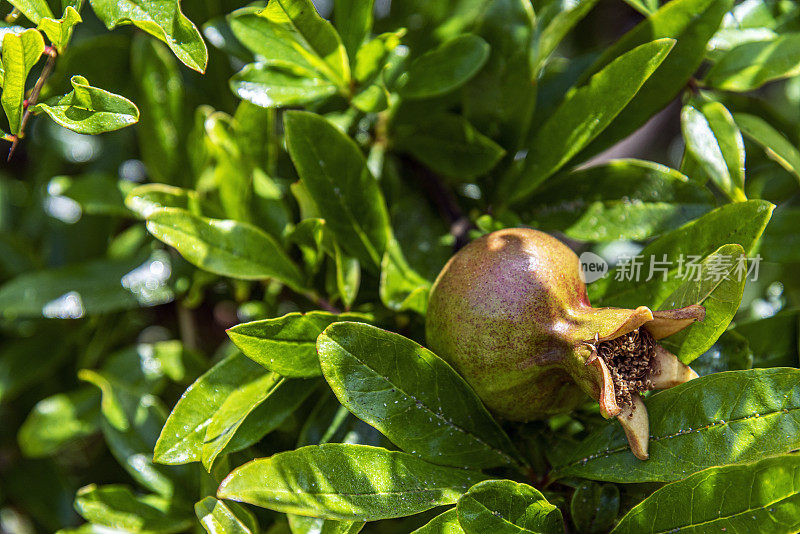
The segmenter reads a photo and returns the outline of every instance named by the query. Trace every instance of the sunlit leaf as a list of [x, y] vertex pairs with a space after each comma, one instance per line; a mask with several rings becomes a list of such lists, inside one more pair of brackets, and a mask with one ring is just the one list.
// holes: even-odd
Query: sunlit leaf
[[518, 454], [508, 438], [463, 379], [445, 362], [426, 349], [402, 336], [361, 323], [342, 322], [332, 324], [318, 339], [317, 346], [324, 375], [340, 402], [358, 417], [376, 428], [405, 451], [437, 464], [464, 467], [483, 468], [509, 464], [519, 465]]
[[661, 340], [660, 344], [675, 354], [685, 363], [689, 363], [709, 349], [721, 334], [726, 330], [739, 308], [747, 277], [748, 267], [743, 248], [739, 245], [724, 245], [708, 256], [687, 276], [685, 281], [663, 302], [660, 309], [676, 309], [695, 304], [701, 304], [706, 310], [705, 320], [688, 326], [679, 332]]
[[800, 58], [797, 53], [800, 43], [800, 34], [786, 34], [767, 41], [759, 41], [744, 43], [732, 49], [719, 59], [707, 74], [705, 81], [714, 88], [733, 91], [747, 91], [755, 89], [770, 81], [793, 76], [800, 73]]
[[682, 479], [707, 467], [753, 461], [794, 450], [800, 446], [800, 434], [797, 430], [800, 420], [800, 369], [773, 368], [725, 372], [704, 376], [648, 397], [645, 402], [650, 420], [650, 458], [646, 461], [637, 460], [629, 450], [624, 432], [618, 422], [612, 420], [568, 451], [562, 451], [555, 460], [555, 473], [557, 477], [571, 476], [616, 482], [672, 481]]
[[60, 125], [76, 132], [86, 134], [97, 134], [116, 130], [136, 123], [139, 119], [139, 110], [132, 102], [121, 96], [91, 86], [86, 78], [79, 76], [72, 76], [71, 81], [73, 89], [70, 93], [39, 104], [34, 108], [36, 112], [44, 112], [53, 120]]
[[67, 6], [61, 19], [56, 19], [49, 17], [44, 17], [39, 20], [37, 27], [44, 33], [59, 52], [63, 52], [71, 37], [75, 24], [82, 22], [82, 19], [77, 11], [71, 6]]
[[433, 465], [409, 454], [369, 446], [342, 444], [327, 444], [318, 446], [309, 446], [252, 461], [234, 470], [221, 484], [218, 491], [218, 497], [252, 504], [281, 512], [343, 520], [368, 521], [412, 515], [434, 507], [454, 503], [469, 487], [485, 478], [476, 472]]
[[164, 464], [182, 464], [201, 460], [206, 431], [214, 416], [230, 395], [249, 380], [265, 375], [267, 371], [241, 354], [237, 353], [221, 361], [200, 377], [186, 390], [173, 409], [162, 429], [154, 450], [154, 461]]
[[[636, 277], [634, 265], [630, 264], [626, 267], [621, 266], [610, 272], [608, 276], [591, 284], [588, 289], [591, 302], [595, 305], [629, 307], [644, 305], [657, 309], [682, 282], [682, 278], [677, 275], [681, 267], [680, 260], [687, 261], [706, 257], [725, 244], [739, 244], [744, 248], [745, 254], [750, 254], [770, 219], [774, 205], [762, 200], [751, 200], [746, 202], [727, 204], [658, 238], [643, 249], [638, 255], [642, 257], [640, 275]], [[661, 266], [667, 271], [654, 271], [654, 276], [650, 277], [649, 272], [652, 261], [663, 261], [665, 254], [667, 263]]]
[[797, 481], [800, 474], [800, 457], [793, 455], [763, 459], [758, 463], [711, 468], [659, 489], [623, 517], [612, 532], [616, 534], [633, 533], [648, 531], [668, 532], [677, 529], [681, 531], [708, 531], [751, 532], [756, 531], [791, 534], [800, 529], [800, 493], [797, 486]]
[[248, 357], [266, 368], [286, 377], [303, 378], [322, 375], [316, 349], [316, 339], [328, 325], [338, 321], [370, 321], [370, 316], [358, 314], [336, 314], [318, 311], [304, 313], [291, 313], [279, 318], [268, 319], [239, 324], [227, 330], [228, 335], [237, 347]]
[[671, 39], [662, 39], [642, 45], [619, 57], [590, 79], [588, 83], [569, 92], [564, 101], [538, 130], [529, 145], [522, 170], [518, 173], [510, 173], [502, 180], [498, 198], [506, 203], [523, 199], [545, 180], [557, 171], [579, 151], [604, 130], [636, 94], [644, 83], [668, 55], [675, 42]]
[[673, 100], [678, 93], [685, 88], [687, 82], [697, 70], [706, 55], [706, 45], [733, 4], [733, 0], [674, 0], [665, 3], [654, 13], [646, 18], [605, 51], [587, 71], [584, 77], [597, 71], [622, 54], [642, 44], [656, 39], [671, 38], [676, 40], [675, 47], [657, 70], [643, 85], [637, 94], [609, 126], [604, 135], [594, 140], [575, 160], [585, 159], [606, 149], [632, 133]]
[[53, 14], [46, 0], [9, 0], [9, 3], [21, 12], [28, 19], [35, 24], [39, 23], [43, 17], [53, 17]]
[[89, 0], [90, 5], [99, 19], [110, 29], [122, 25], [131, 24], [165, 42], [180, 61], [196, 71], [205, 72], [208, 56], [206, 45], [196, 26], [181, 12], [179, 0]]
[[474, 485], [458, 500], [457, 511], [459, 522], [467, 534], [478, 534], [486, 532], [494, 532], [506, 534], [525, 534], [533, 532], [540, 532], [545, 534], [563, 532], [561, 512], [544, 497], [539, 491], [528, 485], [515, 482], [511, 480], [490, 480]]
[[255, 534], [258, 530], [254, 517], [242, 507], [232, 503], [226, 503], [211, 497], [206, 497], [195, 504], [194, 509], [198, 520], [208, 534]]
[[25, 98], [26, 82], [28, 75], [32, 68], [38, 61], [44, 51], [44, 40], [40, 31], [29, 29], [18, 34], [13, 32], [5, 33], [2, 38], [2, 52], [3, 88], [0, 101], [7, 117], [11, 134], [18, 134], [23, 113], [23, 102]]
[[745, 165], [745, 155], [743, 139], [729, 111], [719, 102], [708, 102], [695, 105], [689, 104], [684, 107], [681, 114], [681, 122], [686, 149], [701, 167], [706, 175], [733, 201], [742, 201], [747, 199], [744, 193]]
[[234, 75], [230, 82], [232, 90], [241, 98], [259, 106], [269, 108], [308, 104], [336, 94], [339, 90], [334, 84], [319, 76], [316, 72], [303, 69], [291, 64], [286, 65], [263, 63], [252, 63], [245, 66], [241, 71]]
[[368, 170], [365, 159], [357, 145], [332, 124], [320, 116], [306, 112], [292, 111], [286, 113], [284, 120], [288, 149], [303, 184], [313, 200], [314, 204], [344, 250], [361, 261], [363, 266], [375, 270], [380, 263], [390, 232], [385, 202], [377, 183]]
[[187, 510], [178, 508], [168, 499], [153, 495], [135, 495], [128, 486], [118, 485], [99, 486], [92, 484], [81, 489], [76, 496], [75, 507], [83, 518], [95, 524], [115, 528], [122, 528], [129, 532], [142, 533], [161, 533], [165, 534], [183, 531], [191, 526], [191, 518], [187, 515]]
[[211, 219], [195, 215], [177, 208], [165, 208], [148, 215], [147, 226], [149, 232], [165, 243], [176, 248], [188, 261], [199, 267], [219, 275], [248, 280], [275, 278], [295, 288], [302, 288], [304, 284], [303, 276], [297, 267], [274, 239], [259, 229], [247, 223], [230, 220]]

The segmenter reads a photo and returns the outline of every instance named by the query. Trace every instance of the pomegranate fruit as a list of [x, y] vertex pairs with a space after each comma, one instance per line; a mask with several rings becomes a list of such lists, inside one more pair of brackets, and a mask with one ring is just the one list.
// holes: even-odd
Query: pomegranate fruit
[[697, 377], [696, 373], [656, 342], [705, 317], [704, 307], [696, 305], [674, 310], [652, 311], [643, 305], [635, 309], [591, 308], [577, 255], [557, 238], [533, 229], [516, 228], [497, 231], [477, 239], [453, 256], [438, 276], [431, 291], [426, 321], [428, 347], [451, 364], [473, 388], [492, 412], [509, 420], [526, 421], [571, 411], [589, 395], [598, 401], [602, 416], [619, 418], [633, 453], [642, 460], [648, 457], [649, 422], [641, 394], [646, 390], [668, 388]]

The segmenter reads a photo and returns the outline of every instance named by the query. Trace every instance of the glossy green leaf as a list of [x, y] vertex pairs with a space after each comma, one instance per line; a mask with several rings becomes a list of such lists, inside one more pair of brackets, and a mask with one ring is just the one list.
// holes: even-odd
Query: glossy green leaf
[[9, 3], [21, 12], [28, 19], [35, 24], [38, 24], [43, 17], [53, 17], [53, 14], [46, 0], [9, 0]]
[[561, 514], [557, 507], [549, 503], [539, 491], [528, 485], [515, 482], [511, 480], [488, 480], [472, 487], [459, 499], [457, 507], [458, 519], [466, 534], [480, 534], [491, 532], [504, 534], [542, 533], [546, 534], [564, 532]]
[[680, 481], [669, 484], [658, 490], [624, 516], [614, 530], [613, 534], [636, 533], [645, 531], [660, 532], [671, 532], [677, 530], [691, 532], [763, 532], [791, 534], [800, 529], [800, 494], [797, 481], [800, 476], [800, 457], [795, 455], [763, 459], [758, 463], [711, 468]]
[[605, 135], [599, 137], [575, 159], [583, 160], [606, 149], [632, 133], [673, 100], [685, 87], [688, 80], [697, 70], [706, 55], [706, 45], [733, 4], [733, 0], [674, 0], [664, 4], [655, 12], [626, 34], [605, 52], [587, 71], [587, 75], [595, 72], [622, 54], [642, 44], [656, 39], [671, 38], [676, 40], [676, 45], [655, 73], [646, 81], [637, 94], [606, 130]]
[[322, 60], [316, 66], [338, 85], [343, 87], [350, 83], [350, 68], [346, 50], [339, 35], [331, 24], [319, 15], [314, 4], [311, 0], [271, 0], [266, 9], [258, 14], [279, 27], [289, 35], [296, 35], [303, 44], [303, 48]]
[[408, 263], [396, 240], [392, 238], [389, 242], [381, 264], [381, 274], [379, 292], [382, 302], [390, 309], [398, 311], [405, 310], [411, 310], [423, 315], [427, 308], [427, 304], [430, 287], [430, 282], [417, 273]]
[[290, 106], [308, 104], [332, 96], [338, 92], [338, 88], [332, 83], [322, 78], [315, 72], [299, 68], [293, 65], [282, 65], [263, 63], [252, 63], [247, 65], [232, 78], [230, 82], [231, 88], [239, 97], [252, 103], [265, 108]]
[[192, 522], [186, 510], [178, 508], [168, 499], [154, 495], [135, 495], [128, 486], [118, 485], [99, 486], [92, 484], [79, 489], [74, 506], [84, 519], [95, 524], [115, 528], [121, 528], [131, 533], [164, 534], [181, 532], [190, 527]]
[[730, 50], [717, 61], [706, 76], [705, 82], [714, 88], [732, 91], [747, 91], [755, 89], [770, 81], [793, 76], [800, 74], [800, 60], [797, 51], [800, 46], [800, 34], [785, 34], [768, 41], [759, 41], [744, 43]]
[[234, 35], [244, 47], [253, 53], [258, 61], [272, 62], [270, 61], [284, 62], [315, 70], [323, 60], [303, 47], [295, 34], [279, 24], [270, 21], [267, 17], [259, 15], [260, 8], [255, 7], [245, 7], [232, 12], [227, 18]]
[[314, 311], [305, 313], [294, 312], [278, 318], [255, 321], [237, 325], [227, 330], [228, 335], [235, 345], [248, 357], [266, 368], [286, 377], [304, 378], [322, 375], [316, 350], [316, 341], [319, 334], [332, 323], [339, 321], [370, 321], [370, 316], [358, 314], [336, 314], [320, 311]]
[[201, 201], [196, 191], [184, 189], [159, 183], [140, 185], [131, 190], [125, 198], [125, 204], [127, 208], [144, 219], [162, 208], [178, 208], [197, 214], [208, 210], [201, 210]]
[[123, 260], [93, 260], [82, 264], [23, 274], [0, 286], [0, 309], [6, 317], [80, 318], [84, 316], [162, 304], [171, 301], [174, 296], [169, 283], [172, 275], [169, 255], [159, 250], [147, 257], [140, 256]]
[[218, 456], [241, 450], [257, 442], [285, 421], [315, 389], [317, 382], [312, 380], [297, 380], [283, 378], [273, 372], [242, 385], [237, 390], [231, 393], [213, 416], [206, 430], [203, 448], [203, 465], [210, 471], [212, 464]]
[[365, 524], [365, 522], [338, 521], [290, 514], [288, 516], [289, 524], [292, 534], [356, 534], [361, 531]]
[[675, 43], [673, 39], [660, 39], [640, 46], [621, 56], [591, 78], [587, 84], [570, 92], [561, 104], [538, 130], [530, 144], [521, 172], [508, 174], [501, 182], [499, 198], [506, 203], [523, 199], [545, 180], [557, 171], [594, 138], [602, 132], [629, 102], [669, 53]]
[[204, 40], [195, 25], [181, 12], [179, 0], [88, 0], [97, 17], [111, 30], [118, 26], [131, 24], [166, 43], [179, 60], [189, 67], [200, 72], [204, 72], [207, 64], [208, 54]]
[[389, 225], [385, 201], [377, 183], [368, 169], [364, 157], [355, 142], [322, 117], [308, 112], [290, 111], [285, 114], [284, 122], [288, 150], [303, 184], [310, 194], [316, 207], [338, 242], [348, 254], [358, 259], [365, 268], [374, 270], [380, 263], [391, 231]]
[[[770, 219], [774, 205], [762, 200], [752, 200], [745, 202], [725, 205], [657, 239], [644, 248], [639, 254], [646, 262], [663, 260], [665, 254], [668, 262], [665, 282], [663, 272], [657, 271], [649, 281], [645, 275], [628, 279], [633, 270], [629, 267], [618, 267], [607, 276], [589, 286], [589, 297], [593, 305], [629, 307], [644, 305], [657, 309], [682, 282], [678, 274], [680, 267], [680, 257], [687, 261], [694, 257], [704, 258], [725, 244], [739, 244], [744, 248], [745, 254], [750, 254]], [[648, 273], [650, 263], [641, 272]], [[617, 276], [621, 272], [626, 276]]]
[[465, 534], [459, 522], [456, 508], [452, 508], [444, 512], [434, 518], [425, 525], [412, 532], [412, 534]]
[[44, 398], [36, 404], [19, 429], [18, 438], [19, 446], [25, 456], [37, 458], [52, 455], [68, 444], [97, 432], [99, 428], [99, 418], [100, 399], [95, 388], [81, 388], [71, 392], [59, 394]]
[[362, 43], [372, 30], [374, 0], [335, 0], [334, 5], [334, 22], [349, 57], [354, 58]]
[[317, 347], [324, 376], [342, 404], [358, 417], [377, 429], [405, 451], [437, 464], [464, 467], [482, 468], [519, 464], [518, 454], [508, 438], [467, 384], [450, 366], [431, 352], [407, 338], [363, 323], [340, 322], [330, 325], [317, 340]]
[[589, 534], [600, 534], [608, 531], [614, 523], [619, 512], [620, 504], [620, 492], [616, 485], [610, 484], [601, 485], [594, 482], [583, 482], [575, 491], [571, 500], [570, 511], [572, 520], [579, 532]]
[[254, 524], [255, 519], [251, 516], [243, 514], [241, 518], [235, 513], [243, 508], [221, 501], [209, 496], [196, 503], [194, 506], [195, 513], [202, 526], [208, 534], [254, 534], [258, 532], [257, 524]]
[[90, 134], [97, 134], [116, 130], [138, 122], [139, 118], [139, 110], [132, 102], [121, 96], [91, 86], [86, 78], [79, 76], [72, 76], [71, 81], [73, 89], [70, 93], [55, 98], [39, 104], [34, 108], [35, 112], [44, 112], [56, 123], [77, 133]]
[[32, 68], [39, 61], [44, 49], [44, 40], [40, 31], [29, 29], [20, 33], [8, 32], [3, 35], [2, 46], [3, 89], [0, 101], [7, 117], [10, 131], [14, 135], [18, 134], [23, 113], [23, 104], [26, 89], [25, 85], [28, 75]]
[[219, 275], [246, 280], [257, 280], [274, 278], [295, 288], [302, 288], [304, 284], [303, 277], [298, 268], [273, 238], [259, 229], [247, 223], [230, 220], [211, 219], [195, 215], [177, 208], [165, 208], [149, 215], [147, 219], [147, 230], [161, 241], [177, 249], [186, 260], [201, 268]]
[[701, 167], [706, 175], [733, 201], [742, 201], [747, 199], [744, 193], [745, 155], [743, 139], [730, 113], [723, 105], [717, 102], [707, 102], [696, 107], [691, 104], [684, 106], [681, 115], [681, 123], [686, 149]]
[[398, 125], [393, 135], [394, 147], [400, 151], [407, 152], [435, 172], [461, 180], [467, 180], [487, 173], [498, 163], [505, 153], [504, 149], [475, 129], [469, 122], [459, 115], [448, 113], [437, 115], [422, 123]]
[[477, 472], [434, 465], [408, 454], [370, 446], [342, 444], [326, 444], [318, 446], [309, 446], [250, 462], [234, 470], [221, 484], [218, 491], [218, 497], [247, 503], [277, 511], [340, 520], [368, 521], [412, 515], [437, 506], [452, 504], [471, 486], [485, 478]]
[[37, 27], [45, 34], [56, 49], [62, 54], [72, 35], [75, 24], [82, 22], [80, 15], [72, 6], [67, 6], [61, 19], [57, 19], [47, 16], [41, 18], [38, 23]]
[[763, 148], [768, 156], [800, 180], [800, 151], [781, 133], [760, 117], [744, 113], [736, 113], [732, 116], [744, 135], [751, 139]]
[[660, 344], [677, 356], [685, 363], [689, 363], [708, 350], [727, 328], [738, 310], [741, 302], [748, 271], [747, 259], [741, 245], [724, 245], [703, 260], [697, 269], [687, 275], [685, 281], [661, 304], [661, 309], [676, 309], [695, 304], [701, 304], [706, 310], [705, 320], [690, 325], [679, 332], [660, 341]]
[[623, 430], [617, 421], [611, 421], [556, 459], [554, 477], [570, 476], [624, 483], [679, 480], [708, 467], [752, 461], [794, 450], [800, 446], [800, 434], [796, 430], [800, 421], [800, 369], [773, 368], [725, 372], [704, 376], [648, 397], [645, 402], [650, 420], [650, 458], [646, 461], [637, 460], [630, 451]]
[[446, 94], [460, 87], [476, 75], [486, 62], [490, 52], [490, 47], [482, 38], [471, 34], [466, 34], [450, 40], [418, 57], [409, 67], [406, 80], [400, 89], [400, 95], [405, 98], [428, 98]]
[[245, 383], [255, 377], [263, 376], [266, 372], [262, 367], [237, 352], [221, 361], [200, 377], [186, 390], [173, 409], [167, 420], [155, 445], [154, 461], [164, 464], [182, 464], [201, 460], [206, 431], [214, 416], [230, 395]]
[[259, 373], [253, 373], [244, 380], [239, 382], [239, 387], [230, 393], [212, 416], [206, 428], [202, 449], [202, 462], [207, 471], [211, 471], [211, 467], [214, 461], [226, 447], [246, 418], [256, 408], [268, 399], [282, 381], [281, 376], [262, 369]]
[[549, 180], [538, 190], [534, 199], [536, 205], [530, 209], [526, 220], [531, 220], [538, 228], [558, 230], [575, 240], [604, 242], [625, 239], [642, 240], [675, 228], [711, 210], [715, 204], [713, 197], [709, 192], [692, 183], [681, 173], [662, 165], [642, 160], [622, 159], [557, 176]]
[[161, 43], [141, 35], [134, 39], [132, 50], [132, 68], [138, 92], [136, 100], [142, 111], [138, 131], [138, 139], [143, 161], [154, 181], [179, 185], [188, 185], [181, 177], [185, 172], [183, 154], [183, 138], [185, 103], [185, 94], [178, 64], [170, 53]]

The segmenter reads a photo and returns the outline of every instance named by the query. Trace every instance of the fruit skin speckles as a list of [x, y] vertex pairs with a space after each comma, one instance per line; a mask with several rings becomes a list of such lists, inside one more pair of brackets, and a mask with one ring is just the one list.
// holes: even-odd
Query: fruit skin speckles
[[[635, 455], [646, 460], [649, 427], [643, 401], [635, 390], [622, 405], [617, 398], [614, 381], [619, 385], [620, 369], [611, 370], [603, 357], [598, 357], [597, 345], [643, 328], [656, 340], [666, 337], [705, 317], [705, 309], [697, 305], [679, 309], [653, 312], [643, 305], [635, 309], [591, 308], [577, 255], [555, 237], [533, 229], [512, 228], [493, 232], [472, 242], [451, 258], [437, 278], [431, 291], [426, 321], [426, 335], [429, 348], [450, 363], [471, 385], [487, 406], [498, 416], [515, 421], [529, 421], [571, 411], [588, 396], [597, 400], [604, 417], [617, 417], [625, 430]], [[664, 389], [694, 378], [697, 374], [657, 343], [646, 356], [651, 359], [648, 387]]]

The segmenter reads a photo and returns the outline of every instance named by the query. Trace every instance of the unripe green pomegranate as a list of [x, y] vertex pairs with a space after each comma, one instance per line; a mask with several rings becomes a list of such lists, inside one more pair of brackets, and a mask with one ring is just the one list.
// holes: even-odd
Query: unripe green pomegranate
[[577, 255], [555, 237], [533, 229], [515, 228], [497, 231], [473, 241], [451, 258], [439, 275], [431, 291], [426, 321], [426, 332], [428, 347], [455, 367], [496, 415], [515, 421], [526, 421], [571, 411], [589, 395], [598, 401], [603, 417], [617, 417], [624, 428], [634, 455], [646, 460], [649, 429], [647, 415], [640, 392], [671, 387], [698, 375], [656, 342], [705, 317], [705, 308], [695, 305], [680, 309], [654, 312], [644, 306], [635, 309], [591, 308]]

